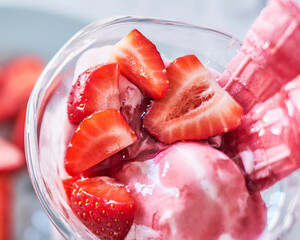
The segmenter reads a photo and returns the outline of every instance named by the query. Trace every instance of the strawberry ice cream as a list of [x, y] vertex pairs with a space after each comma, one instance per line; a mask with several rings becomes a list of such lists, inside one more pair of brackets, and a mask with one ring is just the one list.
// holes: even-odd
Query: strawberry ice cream
[[272, 185], [281, 179], [287, 176], [300, 167], [300, 149], [299, 151], [300, 141], [299, 123], [300, 117], [300, 76], [289, 83], [271, 98], [263, 103], [257, 105], [244, 117], [240, 126], [235, 130], [225, 136], [225, 152], [236, 161], [239, 166], [243, 169], [249, 182], [248, 185], [253, 190], [262, 190]]
[[136, 201], [137, 209], [133, 227], [126, 239], [136, 239], [140, 232], [144, 232], [143, 239], [207, 239], [256, 239], [262, 232], [266, 224], [266, 207], [259, 194], [249, 194], [246, 188], [244, 178], [237, 166], [224, 154], [203, 143], [189, 143], [178, 143], [161, 152], [153, 159], [143, 162], [133, 162], [126, 165], [114, 176], [120, 181], [126, 184]]
[[292, 0], [272, 0], [267, 6], [256, 20], [247, 34], [242, 48], [238, 54], [227, 67], [227, 69], [220, 77], [219, 84], [233, 96], [235, 100], [242, 105], [246, 114], [256, 103], [264, 101], [273, 95], [285, 84], [300, 74], [300, 54], [298, 46], [300, 41], [300, 8]]

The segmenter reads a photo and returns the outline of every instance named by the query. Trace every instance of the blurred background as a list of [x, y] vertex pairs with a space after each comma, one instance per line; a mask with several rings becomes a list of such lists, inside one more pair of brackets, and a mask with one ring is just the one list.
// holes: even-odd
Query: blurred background
[[[254, 20], [266, 3], [266, 0], [212, 0], [208, 1], [202, 0], [111, 0], [107, 1], [97, 0], [53, 0], [49, 1], [31, 0], [0, 0], [0, 113], [0, 136], [11, 141], [0, 143], [0, 187], [7, 190], [0, 192], [0, 232], [6, 232], [6, 236], [0, 236], [0, 240], [13, 239], [36, 240], [59, 239], [59, 236], [42, 209], [35, 195], [28, 177], [24, 162], [23, 143], [24, 104], [27, 100], [34, 81], [28, 80], [26, 86], [11, 86], [5, 87], [1, 85], [1, 76], [15, 78], [23, 74], [27, 76], [37, 76], [43, 67], [67, 40], [83, 26], [97, 19], [120, 15], [133, 15], [155, 17], [184, 21], [204, 25], [209, 25], [226, 31], [242, 39]], [[293, 232], [285, 239], [292, 240], [300, 239], [300, 223], [297, 222]], [[8, 154], [14, 154], [18, 156], [18, 160], [13, 167], [9, 168], [5, 163], [9, 158]], [[11, 226], [7, 224], [6, 218], [13, 218]], [[12, 229], [12, 236], [7, 230]], [[3, 90], [7, 91], [3, 98]], [[3, 111], [1, 104], [6, 106]], [[8, 105], [11, 101], [14, 105]], [[10, 142], [14, 142], [13, 146]]]

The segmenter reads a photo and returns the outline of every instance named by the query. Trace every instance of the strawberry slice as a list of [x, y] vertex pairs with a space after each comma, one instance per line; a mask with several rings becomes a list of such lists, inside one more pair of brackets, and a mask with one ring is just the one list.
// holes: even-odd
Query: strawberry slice
[[43, 62], [38, 58], [34, 56], [25, 56], [16, 59], [8, 64], [3, 70], [3, 79], [2, 85], [3, 85], [0, 89], [0, 121], [1, 121], [14, 116], [22, 106], [23, 104], [27, 102], [33, 87], [41, 72], [44, 66]]
[[71, 140], [71, 142], [67, 149], [65, 159], [65, 166], [66, 170], [71, 176], [75, 176], [107, 158], [128, 146], [138, 140], [136, 135], [120, 112], [114, 109], [110, 109], [104, 111], [98, 112], [83, 120], [76, 131]]
[[124, 239], [129, 231], [134, 219], [135, 208], [135, 202], [123, 184], [117, 183], [114, 179], [106, 177], [98, 177], [94, 178], [89, 178], [77, 181], [73, 183], [72, 194], [71, 193], [70, 204], [72, 209], [86, 227], [101, 239], [118, 240]]
[[65, 190], [66, 194], [68, 198], [69, 199], [70, 199], [72, 192], [73, 183], [77, 180], [78, 180], [78, 177], [70, 177], [66, 178], [62, 180], [63, 186]]
[[112, 56], [115, 61], [119, 64], [121, 73], [125, 76], [137, 86], [146, 95], [151, 98], [155, 99], [159, 99], [163, 97], [166, 93], [168, 88], [168, 79], [163, 61], [155, 45], [137, 30], [134, 29], [124, 38], [115, 45], [112, 50]]
[[69, 95], [68, 104], [68, 114], [70, 122], [76, 124], [81, 122], [85, 118], [93, 113], [97, 111], [113, 108], [119, 110], [120, 106], [119, 101], [119, 69], [117, 63], [112, 63], [114, 64], [99, 65], [91, 68], [87, 70], [79, 76], [77, 81], [73, 86], [71, 91]]
[[5, 172], [7, 172], [15, 170], [25, 165], [25, 157], [23, 152], [17, 147], [15, 145], [0, 137], [0, 173]]
[[171, 63], [167, 69], [167, 72], [170, 83], [169, 89], [166, 95], [163, 99], [153, 102], [144, 118], [144, 125], [148, 131], [159, 139], [162, 143], [172, 143], [181, 140], [193, 140], [206, 138], [218, 134], [226, 132], [238, 126], [240, 123], [243, 111], [239, 104], [235, 102], [229, 94], [219, 86], [211, 74], [201, 63], [195, 55], [187, 55], [177, 59]]

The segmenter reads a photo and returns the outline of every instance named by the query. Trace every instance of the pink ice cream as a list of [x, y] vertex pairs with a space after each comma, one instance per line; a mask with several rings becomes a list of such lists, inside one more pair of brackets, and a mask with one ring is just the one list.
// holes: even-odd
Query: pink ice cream
[[255, 21], [246, 36], [242, 48], [238, 54], [227, 67], [227, 69], [220, 77], [219, 84], [227, 90], [234, 98], [238, 102], [243, 106], [246, 114], [256, 103], [263, 102], [277, 92], [284, 85], [300, 74], [300, 51], [299, 47], [300, 39], [300, 7], [295, 4], [292, 0], [272, 0]]
[[224, 139], [225, 143], [225, 152], [235, 160], [240, 167], [244, 170], [249, 186], [252, 190], [262, 190], [274, 184], [274, 183], [287, 176], [300, 167], [300, 98], [300, 77], [290, 82], [272, 97], [263, 103], [257, 105], [244, 117], [240, 126], [235, 130], [227, 134]]
[[256, 239], [266, 226], [266, 207], [259, 194], [249, 194], [246, 187], [244, 178], [237, 166], [224, 154], [206, 144], [194, 142], [188, 143], [178, 143], [161, 152], [153, 159], [143, 162], [130, 162], [114, 176], [120, 181], [126, 184], [137, 203], [137, 211], [132, 229], [126, 239], [130, 240], [142, 235], [144, 239], [169, 239], [176, 240], [203, 239], [207, 240], [220, 239], [232, 239], [247, 240]]

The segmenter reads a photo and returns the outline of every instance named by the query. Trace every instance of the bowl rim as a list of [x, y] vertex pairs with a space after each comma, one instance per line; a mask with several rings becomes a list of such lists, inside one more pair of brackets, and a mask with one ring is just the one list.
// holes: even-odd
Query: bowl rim
[[[60, 216], [58, 217], [50, 208], [50, 206], [54, 207], [53, 203], [50, 199], [48, 189], [39, 169], [40, 167], [38, 159], [39, 159], [38, 128], [38, 113], [41, 101], [42, 101], [49, 86], [53, 83], [54, 79], [50, 81], [45, 77], [46, 73], [50, 70], [51, 66], [56, 62], [61, 54], [72, 45], [72, 43], [90, 29], [98, 28], [98, 31], [122, 23], [150, 23], [166, 25], [170, 25], [203, 31], [214, 33], [234, 42], [238, 48], [242, 46], [242, 42], [237, 38], [229, 33], [220, 29], [207, 25], [193, 24], [181, 21], [156, 18], [127, 15], [118, 16], [97, 20], [84, 27], [71, 37], [60, 49], [48, 63], [44, 69], [35, 85], [28, 102], [27, 107], [25, 127], [24, 137], [25, 139], [25, 152], [27, 165], [30, 178], [32, 185], [40, 203], [45, 212], [53, 224], [65, 239], [69, 239], [71, 234], [70, 227], [64, 217]], [[47, 196], [43, 195], [42, 189], [46, 189]]]

